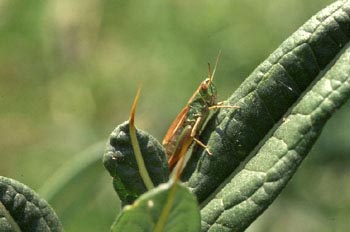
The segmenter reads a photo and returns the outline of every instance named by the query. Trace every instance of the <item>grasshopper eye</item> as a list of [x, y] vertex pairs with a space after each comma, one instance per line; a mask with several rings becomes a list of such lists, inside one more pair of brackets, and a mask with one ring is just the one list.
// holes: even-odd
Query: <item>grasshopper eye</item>
[[201, 90], [203, 91], [207, 91], [209, 87], [208, 83], [205, 82], [207, 81], [203, 81], [201, 84]]
[[208, 78], [201, 83], [201, 88], [203, 91], [207, 91], [209, 88], [210, 83], [210, 79]]

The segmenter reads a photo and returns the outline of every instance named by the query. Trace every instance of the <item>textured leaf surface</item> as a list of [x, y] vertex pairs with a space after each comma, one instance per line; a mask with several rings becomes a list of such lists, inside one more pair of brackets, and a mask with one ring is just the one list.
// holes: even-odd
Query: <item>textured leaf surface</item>
[[[104, 156], [103, 161], [104, 165], [114, 179], [113, 180], [115, 189], [123, 203], [128, 204], [132, 203], [133, 201], [147, 190], [140, 175], [132, 147], [130, 142], [129, 129], [129, 122], [125, 122], [118, 126], [111, 134]], [[145, 162], [146, 167], [155, 186], [168, 181], [169, 172], [165, 155], [163, 148], [157, 140], [147, 133], [137, 129], [137, 138], [139, 142], [141, 151]]]
[[56, 214], [55, 213], [45, 200], [41, 199], [35, 192], [26, 186], [14, 180], [0, 176], [0, 231], [31, 231], [35, 232], [58, 231], [63, 231], [62, 227]]
[[159, 231], [176, 232], [196, 232], [200, 230], [200, 215], [198, 206], [195, 197], [191, 194], [187, 188], [177, 183], [174, 185], [167, 183], [168, 184], [163, 184], [141, 196], [132, 205], [125, 207], [121, 214], [117, 219], [112, 229], [114, 231], [153, 232], [161, 217], [165, 206], [170, 203], [170, 211], [164, 226], [160, 228], [158, 226]]
[[[216, 190], [226, 180], [246, 158], [253, 155], [256, 150], [270, 138], [272, 133], [280, 126], [283, 119], [289, 115], [294, 105], [301, 101], [306, 93], [315, 85], [316, 81], [323, 78], [325, 73], [333, 64], [338, 55], [344, 51], [344, 47], [348, 45], [350, 34], [350, 1], [341, 0], [334, 3], [313, 17], [289, 38], [264, 62], [253, 72], [229, 99], [230, 105], [239, 105], [241, 110], [222, 110], [211, 119], [202, 135], [201, 140], [207, 143], [214, 155], [208, 156], [199, 147], [195, 148], [190, 160], [184, 171], [183, 179], [187, 185], [197, 196], [199, 202], [207, 201], [210, 194]], [[311, 100], [310, 104], [317, 104], [316, 100]], [[285, 132], [286, 136], [291, 132]]]
[[298, 104], [295, 105], [292, 110], [278, 128], [267, 140], [257, 153], [230, 181], [202, 210], [202, 230], [205, 231], [227, 231], [242, 231], [260, 214], [265, 210], [287, 183], [292, 176], [303, 159], [309, 151], [319, 135], [326, 121], [339, 106], [346, 101], [350, 94], [350, 48], [348, 48], [336, 63], [307, 93]]

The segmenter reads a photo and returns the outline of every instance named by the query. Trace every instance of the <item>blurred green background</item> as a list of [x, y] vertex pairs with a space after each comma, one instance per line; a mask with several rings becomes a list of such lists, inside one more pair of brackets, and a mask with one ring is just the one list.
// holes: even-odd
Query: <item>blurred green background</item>
[[[114, 127], [127, 119], [136, 90], [142, 80], [143, 86], [136, 121], [138, 126], [154, 135], [160, 140], [174, 117], [181, 109], [201, 81], [206, 77], [208, 60], [213, 63], [221, 48], [222, 55], [215, 79], [221, 100], [227, 98], [253, 69], [269, 55], [284, 40], [315, 13], [333, 1], [327, 0], [269, 0], [175, 1], [69, 0], [0, 0], [0, 175], [16, 179], [28, 185], [48, 199], [59, 215], [67, 231], [108, 231], [120, 206], [111, 184], [111, 179], [99, 161], [88, 166], [85, 173], [66, 185], [66, 190], [53, 197], [46, 191], [57, 185], [54, 178], [65, 179], [59, 174], [83, 165], [103, 153], [103, 144]], [[350, 130], [346, 129], [350, 122], [350, 108], [348, 103], [332, 118], [312, 151], [288, 186], [270, 208], [249, 228], [248, 232], [273, 231], [345, 231], [350, 227]]]

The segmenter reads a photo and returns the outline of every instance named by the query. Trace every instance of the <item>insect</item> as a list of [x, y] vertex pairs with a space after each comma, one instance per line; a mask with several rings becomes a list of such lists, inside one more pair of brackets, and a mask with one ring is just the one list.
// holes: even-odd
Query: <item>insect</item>
[[197, 137], [205, 122], [209, 115], [209, 110], [215, 110], [219, 108], [240, 108], [237, 106], [224, 106], [222, 102], [217, 102], [217, 91], [213, 82], [213, 78], [215, 74], [220, 55], [220, 51], [214, 67], [213, 73], [210, 72], [210, 65], [208, 62], [208, 77], [202, 82], [189, 100], [185, 107], [182, 109], [170, 126], [162, 142], [166, 152], [170, 171], [175, 167], [177, 163], [185, 154], [183, 150], [187, 151], [193, 142], [195, 142], [206, 150], [209, 155], [212, 155], [208, 147], [200, 141]]

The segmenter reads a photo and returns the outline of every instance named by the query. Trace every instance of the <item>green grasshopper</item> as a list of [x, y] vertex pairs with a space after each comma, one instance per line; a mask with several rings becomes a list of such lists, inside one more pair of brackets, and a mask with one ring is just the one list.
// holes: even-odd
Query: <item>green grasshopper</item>
[[195, 142], [206, 150], [209, 155], [212, 155], [207, 146], [197, 139], [197, 137], [205, 122], [209, 115], [209, 110], [215, 110], [219, 108], [240, 108], [237, 106], [224, 106], [222, 102], [217, 102], [217, 91], [212, 81], [215, 74], [220, 55], [219, 51], [212, 75], [210, 72], [210, 65], [208, 62], [208, 77], [200, 85], [189, 100], [187, 104], [176, 117], [169, 128], [162, 142], [166, 152], [170, 171], [175, 167], [177, 163], [185, 154], [184, 150], [188, 150], [192, 143]]

